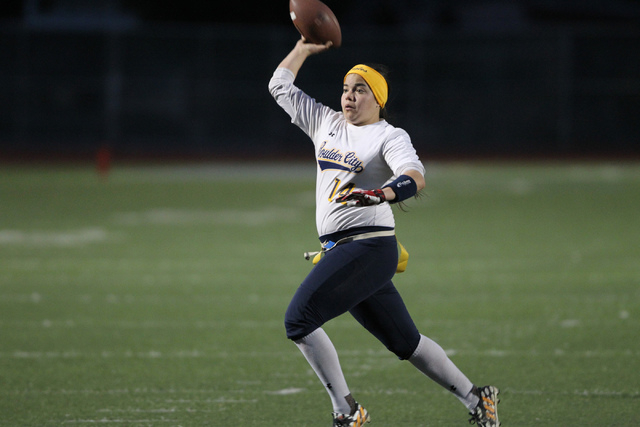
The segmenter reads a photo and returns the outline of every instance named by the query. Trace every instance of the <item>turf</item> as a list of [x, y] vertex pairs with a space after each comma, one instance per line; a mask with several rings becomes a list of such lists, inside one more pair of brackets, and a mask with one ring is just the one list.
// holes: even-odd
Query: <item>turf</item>
[[[2, 166], [0, 174], [0, 426], [41, 426], [109, 424], [135, 426], [329, 426], [331, 409], [328, 397], [296, 348], [284, 336], [282, 318], [290, 297], [310, 267], [301, 254], [317, 247], [314, 218], [313, 165], [282, 164], [254, 166], [212, 164], [184, 166], [119, 166], [104, 180], [90, 166]], [[422, 332], [439, 342], [473, 382], [495, 384], [502, 389], [501, 420], [505, 426], [631, 426], [640, 424], [640, 166], [635, 163], [530, 163], [468, 164], [445, 163], [428, 165], [427, 190], [421, 201], [410, 201], [408, 213], [396, 212], [398, 235], [411, 254], [408, 270], [395, 280]], [[374, 426], [466, 426], [466, 411], [455, 398], [393, 356], [346, 315], [325, 325], [335, 343], [353, 395], [370, 410]]]

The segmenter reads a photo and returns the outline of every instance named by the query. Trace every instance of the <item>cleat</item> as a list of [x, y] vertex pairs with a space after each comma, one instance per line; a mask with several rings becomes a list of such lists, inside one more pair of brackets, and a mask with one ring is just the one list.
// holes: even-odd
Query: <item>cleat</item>
[[370, 422], [370, 418], [369, 414], [365, 408], [360, 405], [361, 404], [356, 403], [356, 410], [354, 414], [350, 415], [336, 413], [332, 413], [333, 417], [333, 427], [359, 427], [364, 426], [364, 424]]
[[477, 389], [480, 400], [475, 409], [470, 413], [471, 417], [468, 422], [471, 424], [475, 424], [480, 427], [500, 427], [500, 422], [498, 418], [497, 406], [500, 401], [497, 397], [499, 393], [499, 389], [493, 386], [485, 386], [477, 388]]

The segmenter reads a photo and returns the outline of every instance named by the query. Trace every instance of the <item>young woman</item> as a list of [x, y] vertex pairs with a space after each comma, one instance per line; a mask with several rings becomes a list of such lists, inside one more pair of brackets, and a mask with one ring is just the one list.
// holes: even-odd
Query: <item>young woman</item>
[[356, 65], [344, 77], [340, 113], [315, 101], [293, 84], [299, 70], [307, 58], [330, 48], [330, 42], [326, 45], [309, 44], [302, 38], [276, 69], [269, 84], [270, 92], [277, 102], [314, 143], [317, 163], [316, 204], [316, 222], [322, 248], [322, 257], [297, 290], [286, 312], [285, 325], [288, 338], [295, 342], [326, 388], [333, 406], [333, 426], [359, 427], [370, 420], [369, 412], [353, 399], [343, 375], [336, 350], [322, 327], [324, 323], [347, 312], [402, 360], [407, 360], [419, 370], [458, 397], [471, 413], [470, 422], [483, 426], [499, 426], [497, 411], [497, 388], [491, 386], [477, 387], [454, 365], [439, 345], [419, 332], [392, 281], [398, 265], [398, 253], [391, 205], [413, 197], [425, 186], [424, 169], [406, 132], [389, 124], [384, 118], [388, 92], [387, 79], [377, 70], [364, 64]]

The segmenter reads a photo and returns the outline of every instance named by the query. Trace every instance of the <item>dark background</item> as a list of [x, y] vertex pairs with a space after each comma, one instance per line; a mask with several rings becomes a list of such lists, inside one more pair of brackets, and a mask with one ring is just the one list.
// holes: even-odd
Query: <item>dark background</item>
[[[274, 69], [299, 37], [290, 21], [287, 0], [266, 0], [257, 2], [105, 0], [3, 0], [0, 13], [0, 160], [25, 159], [92, 158], [103, 147], [119, 158], [286, 159], [309, 155], [311, 145], [269, 96], [266, 85]], [[339, 19], [343, 32], [343, 47], [309, 59], [296, 83], [316, 99], [338, 110], [343, 73], [357, 62], [386, 63], [391, 69], [390, 122], [407, 130], [421, 155], [461, 157], [481, 156], [558, 157], [593, 156], [638, 157], [640, 148], [640, 0], [526, 1], [326, 0]]]

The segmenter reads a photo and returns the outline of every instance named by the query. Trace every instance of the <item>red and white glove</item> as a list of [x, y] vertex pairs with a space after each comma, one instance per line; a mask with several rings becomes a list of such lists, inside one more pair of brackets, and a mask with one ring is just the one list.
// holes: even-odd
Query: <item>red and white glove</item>
[[374, 190], [355, 190], [346, 195], [340, 197], [336, 199], [336, 202], [345, 204], [350, 207], [357, 207], [378, 205], [386, 201], [386, 198], [382, 189], [376, 189]]

